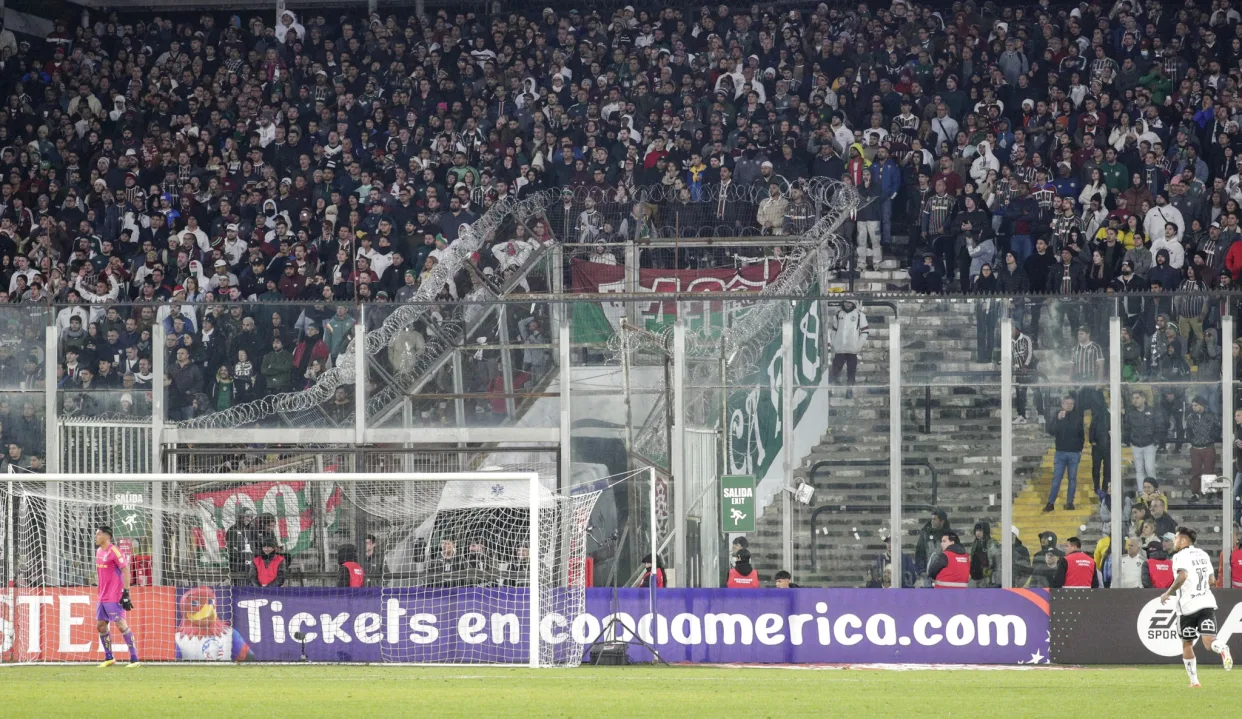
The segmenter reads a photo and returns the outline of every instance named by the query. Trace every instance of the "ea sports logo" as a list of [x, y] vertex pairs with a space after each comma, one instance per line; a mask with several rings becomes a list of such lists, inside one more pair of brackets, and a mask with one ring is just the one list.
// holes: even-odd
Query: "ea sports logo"
[[1139, 638], [1147, 649], [1157, 655], [1167, 657], [1181, 656], [1182, 650], [1182, 642], [1179, 630], [1178, 614], [1172, 603], [1161, 605], [1159, 597], [1148, 602], [1138, 614], [1136, 628]]

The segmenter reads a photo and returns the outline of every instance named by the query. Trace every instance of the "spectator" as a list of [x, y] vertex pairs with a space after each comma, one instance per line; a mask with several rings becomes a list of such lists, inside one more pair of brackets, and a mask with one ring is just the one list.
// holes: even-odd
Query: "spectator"
[[1015, 525], [1011, 526], [1012, 534], [1012, 582], [1015, 587], [1026, 586], [1032, 572], [1032, 561], [1029, 549], [1020, 541], [1020, 529]]
[[1127, 526], [1127, 536], [1138, 537], [1141, 535], [1144, 522], [1149, 518], [1148, 513], [1147, 506], [1140, 502], [1134, 502], [1131, 507], [1131, 513], [1130, 520]]
[[170, 415], [182, 419], [191, 419], [194, 415], [193, 403], [195, 396], [203, 393], [205, 385], [200, 366], [191, 362], [189, 350], [183, 347], [176, 350], [176, 360], [165, 382], [167, 393]]
[[260, 535], [253, 526], [253, 511], [248, 508], [244, 507], [239, 509], [234, 523], [225, 531], [225, 544], [229, 569], [235, 580], [247, 573], [256, 548], [260, 542]]
[[1190, 456], [1191, 460], [1190, 479], [1191, 503], [1200, 501], [1202, 490], [1202, 478], [1204, 474], [1216, 475], [1216, 443], [1221, 433], [1220, 421], [1216, 414], [1207, 409], [1207, 399], [1200, 395], [1195, 397], [1190, 403], [1191, 413], [1185, 418], [1185, 430], [1187, 439], [1191, 445]]
[[835, 314], [829, 337], [829, 348], [833, 355], [831, 371], [832, 384], [841, 385], [841, 371], [845, 368], [847, 386], [846, 397], [852, 400], [859, 354], [868, 338], [870, 330], [866, 316], [853, 300], [845, 300], [840, 310]]
[[[726, 587], [731, 588], [746, 588], [755, 589], [760, 588], [760, 582], [758, 574], [750, 563], [751, 554], [747, 549], [741, 549], [737, 552], [735, 564], [729, 569]], [[649, 569], [649, 556], [645, 561]]]
[[914, 558], [915, 565], [920, 574], [926, 572], [929, 562], [933, 555], [941, 549], [941, 539], [947, 533], [952, 531], [947, 514], [942, 508], [933, 510], [929, 519], [920, 530]]
[[1108, 497], [1111, 491], [1110, 472], [1111, 436], [1110, 432], [1111, 422], [1111, 414], [1107, 406], [1101, 402], [1093, 411], [1089, 432], [1089, 437], [1092, 447], [1091, 471], [1094, 491], [1104, 510], [1112, 506]]
[[380, 586], [382, 582], [382, 577], [384, 570], [384, 555], [377, 538], [374, 534], [367, 534], [365, 538], [365, 553], [360, 562], [362, 566], [370, 586]]
[[1140, 493], [1136, 498], [1137, 502], [1149, 509], [1154, 499], [1160, 499], [1164, 500], [1167, 506], [1167, 496], [1159, 490], [1160, 485], [1157, 479], [1149, 478], [1144, 480]]
[[[872, 567], [868, 587], [891, 586], [891, 566], [893, 561], [890, 535], [883, 538], [885, 545], [885, 551], [881, 556], [877, 557]], [[909, 554], [902, 552], [900, 560], [901, 584], [902, 588], [911, 588], [915, 586], [919, 572], [914, 560]], [[885, 570], [889, 572], [889, 577], [884, 575]]]
[[[653, 572], [652, 565], [653, 564], [651, 555], [647, 554], [643, 558], [644, 573], [640, 582], [639, 587], [649, 588]], [[656, 588], [664, 588], [666, 585], [666, 579], [665, 570], [661, 561], [657, 561], [655, 572]]]
[[967, 551], [970, 558], [970, 587], [993, 587], [1000, 586], [1001, 557], [1002, 549], [1000, 543], [991, 537], [989, 524], [985, 520], [975, 523], [974, 530], [974, 540]]
[[[524, 371], [530, 374], [536, 380], [545, 376], [552, 361], [551, 351], [544, 347], [527, 347], [522, 353]], [[543, 333], [541, 325], [537, 317], [531, 316], [520, 321], [518, 325], [519, 335], [522, 343], [528, 345], [548, 345], [550, 341], [547, 335]]]
[[294, 367], [292, 355], [285, 351], [282, 340], [278, 337], [272, 340], [272, 351], [264, 356], [261, 372], [266, 389], [271, 393], [287, 392], [293, 390]]
[[1233, 454], [1234, 458], [1234, 474], [1232, 491], [1235, 497], [1239, 497], [1239, 491], [1242, 490], [1242, 409], [1236, 409], [1234, 413], [1234, 444], [1235, 450]]
[[940, 551], [933, 556], [928, 566], [928, 575], [935, 588], [954, 589], [969, 587], [971, 561], [957, 534], [950, 531], [942, 536], [940, 542]]
[[1149, 509], [1155, 534], [1162, 536], [1175, 533], [1178, 521], [1166, 512], [1167, 505], [1163, 498], [1157, 497], [1150, 502]]
[[254, 555], [249, 568], [249, 581], [252, 586], [263, 587], [284, 587], [286, 582], [286, 556], [277, 552], [278, 543], [273, 535], [265, 535], [259, 542], [261, 550], [259, 554]]
[[731, 543], [730, 558], [730, 562], [737, 562], [737, 553], [743, 549], [749, 549], [749, 544], [748, 539], [744, 536], [739, 535], [739, 536], [734, 537]]
[[785, 570], [780, 570], [775, 574], [774, 581], [775, 588], [781, 589], [802, 588], [797, 584], [792, 582], [792, 577], [791, 573]]
[[1026, 587], [1045, 588], [1051, 588], [1060, 560], [1064, 553], [1054, 547], [1050, 552], [1037, 554], [1037, 558], [1033, 562], [1033, 571], [1027, 582]]
[[1171, 561], [1162, 543], [1153, 541], [1147, 545], [1147, 558], [1141, 568], [1141, 586], [1148, 589], [1153, 588], [1166, 589], [1173, 584], [1174, 578]]
[[457, 555], [455, 541], [446, 538], [441, 540], [439, 554], [430, 562], [429, 571], [438, 574], [450, 574], [464, 569], [464, 565], [460, 561]]
[[[1027, 424], [1027, 392], [1026, 385], [1033, 384], [1036, 380], [1035, 374], [1037, 363], [1031, 338], [1021, 331], [1017, 322], [1011, 324], [1012, 341], [1013, 379], [1015, 394], [1014, 406], [1016, 411], [1015, 424]], [[1037, 393], [1036, 415], [1040, 416], [1042, 407], [1039, 401], [1041, 395]]]
[[1147, 561], [1140, 550], [1139, 539], [1135, 536], [1126, 537], [1125, 550], [1121, 560], [1120, 571], [1116, 576], [1114, 587], [1121, 588], [1139, 588], [1143, 586], [1143, 576]]
[[1100, 576], [1094, 558], [1082, 550], [1080, 540], [1076, 537], [1071, 537], [1066, 540], [1065, 553], [1058, 561], [1056, 570], [1051, 583], [1052, 588], [1100, 588]]
[[936, 256], [931, 252], [922, 254], [919, 263], [912, 264], [909, 273], [911, 280], [911, 286], [913, 291], [920, 294], [940, 294], [944, 289], [943, 273], [936, 265]]
[[857, 254], [856, 268], [865, 265], [867, 270], [874, 270], [882, 259], [881, 230], [881, 190], [879, 185], [873, 181], [872, 171], [862, 172], [862, 182], [857, 189], [860, 199], [860, 206], [856, 212]]
[[338, 571], [336, 581], [336, 587], [341, 588], [345, 587], [358, 588], [365, 586], [366, 576], [363, 567], [358, 563], [356, 547], [352, 544], [342, 544], [337, 550]]
[[1076, 400], [1071, 396], [1062, 398], [1059, 410], [1048, 418], [1047, 431], [1054, 439], [1054, 457], [1053, 478], [1048, 500], [1043, 511], [1052, 512], [1055, 508], [1054, 504], [1058, 495], [1063, 477], [1068, 476], [1069, 481], [1065, 509], [1070, 511], [1074, 510], [1074, 500], [1076, 492], [1078, 467], [1085, 442], [1082, 411], [1076, 408]]
[[783, 235], [783, 227], [788, 203], [782, 195], [780, 183], [773, 180], [769, 186], [769, 195], [759, 203], [757, 220], [764, 235]]
[[467, 545], [467, 549], [464, 562], [467, 568], [471, 570], [481, 571], [485, 571], [489, 568], [489, 564], [486, 549], [482, 538], [476, 537], [470, 540]]

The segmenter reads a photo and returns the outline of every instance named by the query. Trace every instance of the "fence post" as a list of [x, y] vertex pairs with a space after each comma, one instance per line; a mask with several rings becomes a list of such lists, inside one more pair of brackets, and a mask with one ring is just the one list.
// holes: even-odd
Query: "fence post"
[[365, 304], [360, 304], [358, 319], [356, 323], [353, 341], [354, 352], [355, 394], [355, 419], [354, 423], [355, 435], [355, 443], [360, 444], [365, 442], [366, 419], [366, 378], [367, 374], [366, 359], [366, 353]]
[[690, 587], [691, 572], [687, 564], [686, 516], [687, 512], [686, 440], [686, 388], [687, 376], [686, 355], [686, 326], [679, 313], [674, 325], [673, 344], [673, 386], [668, 389], [673, 402], [674, 425], [670, 450], [670, 467], [672, 475], [674, 549], [673, 564], [678, 587]]
[[[794, 399], [794, 335], [792, 318], [787, 315], [782, 324], [782, 365], [781, 410], [783, 479], [786, 487], [792, 484], [795, 464]], [[793, 497], [789, 491], [782, 491], [782, 558], [784, 570], [793, 572], [794, 563], [793, 534], [793, 515], [794, 508]]]
[[[639, 293], [639, 264], [638, 259], [639, 255], [638, 248], [632, 241], [625, 245], [624, 256], [624, 270], [625, 292], [632, 295]], [[638, 304], [631, 301], [626, 303], [626, 318], [633, 326], [638, 326]]]
[[[1222, 477], [1232, 485], [1235, 474], [1234, 470], [1235, 438], [1233, 416], [1235, 410], [1234, 403], [1234, 387], [1233, 364], [1229, 355], [1225, 354], [1222, 363], [1222, 411], [1221, 415], [1222, 433], [1222, 455], [1221, 459]], [[1233, 534], [1233, 499], [1231, 490], [1224, 490], [1222, 494], [1222, 552], [1227, 556], [1231, 551], [1236, 540]], [[1230, 300], [1225, 298], [1222, 302], [1221, 323], [1221, 347], [1227, 349], [1232, 347], [1236, 331], [1233, 314], [1229, 311]], [[1221, 587], [1231, 587], [1231, 562], [1222, 562]]]
[[1002, 550], [1002, 587], [1007, 589], [1013, 587], [1013, 542], [1012, 538], [1013, 516], [1013, 434], [1012, 412], [1013, 390], [1013, 343], [1012, 336], [1013, 318], [1007, 314], [1000, 320], [1001, 368], [1001, 526], [1000, 539]]
[[[165, 351], [152, 352], [151, 425], [151, 459], [150, 464], [152, 472], [158, 473], [162, 471], [162, 435], [166, 418], [166, 389], [164, 385], [164, 378], [167, 372]], [[152, 326], [152, 347], [164, 348], [165, 332], [162, 323], [158, 322]]]
[[[509, 348], [510, 338], [507, 309], [507, 305], [502, 303], [497, 308], [498, 335], [500, 344], [504, 348], [501, 352], [500, 357], [506, 416], [510, 421], [514, 418], [516, 411], [514, 396], [514, 377], [512, 357], [512, 353]], [[535, 382], [539, 382], [543, 378], [534, 378]]]
[[568, 493], [572, 479], [571, 466], [573, 457], [572, 444], [571, 383], [572, 378], [571, 355], [571, 329], [568, 311], [562, 314], [558, 328], [559, 376], [559, 426], [560, 436], [559, 481], [558, 491]]
[[61, 471], [60, 436], [58, 418], [58, 404], [57, 369], [59, 357], [59, 338], [56, 325], [52, 324], [46, 328], [45, 336], [44, 399], [44, 428], [45, 433], [44, 464], [48, 472], [56, 473]]
[[898, 589], [902, 588], [902, 558], [903, 546], [901, 524], [902, 507], [901, 400], [901, 335], [899, 318], [894, 318], [889, 331], [889, 430], [890, 518], [890, 543], [892, 556], [897, 559], [891, 562], [891, 588]]
[[1124, 552], [1125, 535], [1123, 529], [1123, 477], [1121, 463], [1122, 411], [1123, 407], [1121, 383], [1121, 325], [1115, 302], [1109, 325], [1109, 351], [1110, 421], [1110, 520], [1112, 579], [1114, 585], [1119, 584], [1121, 563]]

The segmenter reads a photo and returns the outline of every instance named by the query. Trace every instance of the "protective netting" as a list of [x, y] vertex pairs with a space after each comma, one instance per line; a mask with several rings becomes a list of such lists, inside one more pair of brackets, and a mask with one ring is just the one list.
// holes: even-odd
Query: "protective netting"
[[[109, 525], [131, 576], [134, 610], [127, 615], [142, 661], [338, 661], [531, 664], [531, 597], [537, 598], [537, 665], [570, 667], [581, 661], [583, 647], [568, 632], [568, 623], [585, 611], [585, 531], [598, 492], [564, 498], [538, 482], [537, 573], [531, 571], [531, 474], [500, 471], [470, 475], [366, 478], [325, 469], [326, 474], [215, 474], [151, 481], [138, 474], [111, 481], [38, 481], [29, 475], [0, 488], [10, 521], [3, 524], [8, 585], [0, 602], [0, 656], [5, 661], [100, 661], [104, 652], [96, 628], [96, 526]], [[111, 637], [120, 661], [130, 657], [114, 624]]]

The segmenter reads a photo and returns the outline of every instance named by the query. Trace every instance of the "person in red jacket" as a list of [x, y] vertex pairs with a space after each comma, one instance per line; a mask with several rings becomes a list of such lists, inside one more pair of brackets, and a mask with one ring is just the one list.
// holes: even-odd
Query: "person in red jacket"
[[1147, 546], [1147, 559], [1142, 568], [1142, 587], [1147, 588], [1155, 588], [1166, 589], [1172, 585], [1174, 578], [1171, 560], [1164, 551], [1162, 542], [1152, 541]]
[[270, 534], [264, 536], [260, 543], [261, 552], [252, 558], [249, 570], [250, 583], [254, 586], [265, 587], [283, 587], [286, 581], [285, 570], [285, 557], [277, 552], [277, 540]]
[[[639, 587], [649, 587], [649, 583], [652, 575], [652, 558], [650, 554], [646, 554], [642, 560], [645, 568], [645, 572], [640, 583]], [[655, 571], [656, 585], [657, 589], [666, 587], [666, 582], [665, 571], [661, 562], [658, 562]]]
[[1081, 550], [1081, 541], [1076, 537], [1071, 537], [1066, 540], [1066, 555], [1059, 560], [1052, 582], [1052, 588], [1100, 588], [1099, 574], [1096, 570], [1094, 558]]
[[341, 588], [345, 587], [356, 588], [365, 586], [365, 572], [357, 560], [357, 552], [354, 544], [345, 544], [338, 548], [338, 574], [336, 586]]
[[1242, 243], [1235, 242], [1231, 244], [1225, 258], [1225, 266], [1234, 281], [1242, 280]]
[[1242, 589], [1242, 525], [1235, 525], [1234, 531], [1235, 547], [1231, 552], [1227, 553], [1222, 551], [1220, 555], [1216, 587], [1224, 587], [1224, 568], [1227, 562], [1230, 567], [1230, 586], [1235, 589]]
[[940, 589], [949, 589], [968, 588], [970, 579], [970, 557], [965, 548], [961, 545], [959, 535], [955, 532], [949, 531], [941, 537], [941, 552], [936, 554], [928, 564], [928, 575], [933, 581], [933, 587]]
[[760, 588], [759, 575], [750, 563], [750, 552], [746, 549], [741, 549], [737, 552], [735, 566], [728, 571], [727, 588]]

